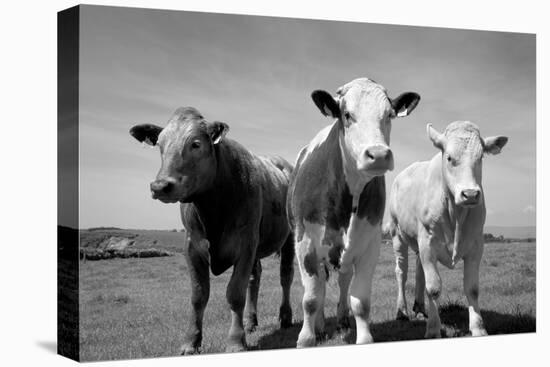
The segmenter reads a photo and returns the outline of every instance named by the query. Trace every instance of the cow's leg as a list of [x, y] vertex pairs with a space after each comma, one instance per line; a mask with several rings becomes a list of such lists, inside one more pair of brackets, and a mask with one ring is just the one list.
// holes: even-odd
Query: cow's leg
[[315, 329], [316, 337], [320, 337], [324, 336], [325, 330], [325, 320], [324, 309], [326, 293], [326, 281], [328, 273], [328, 269], [327, 269], [325, 264], [321, 263], [319, 267], [319, 289], [320, 293], [318, 299], [319, 297], [319, 304], [317, 312], [315, 319]]
[[253, 332], [258, 325], [257, 312], [257, 304], [260, 282], [262, 270], [260, 259], [256, 259], [256, 260], [253, 266], [251, 276], [249, 282], [246, 301], [245, 312], [247, 316], [246, 331]]
[[228, 244], [232, 246], [238, 246], [239, 242], [250, 245], [242, 245], [238, 260], [235, 264], [226, 292], [226, 297], [230, 307], [231, 313], [231, 324], [227, 339], [226, 352], [236, 352], [246, 350], [246, 343], [245, 332], [243, 326], [243, 316], [247, 287], [255, 261], [256, 250], [258, 241], [256, 236], [251, 235], [242, 234], [228, 240]]
[[294, 235], [291, 233], [288, 237], [285, 243], [281, 249], [280, 278], [280, 282], [282, 289], [282, 300], [279, 315], [280, 324], [281, 328], [287, 328], [292, 326], [292, 310], [290, 302], [290, 292], [294, 274], [294, 262], [295, 252]]
[[381, 243], [381, 231], [377, 231], [372, 238], [366, 245], [368, 246], [364, 253], [356, 260], [353, 278], [351, 282], [350, 295], [350, 304], [352, 312], [355, 318], [356, 324], [357, 337], [356, 344], [364, 344], [373, 342], [373, 338], [370, 332], [368, 322], [370, 313], [372, 280], [374, 273], [375, 267], [378, 261]]
[[437, 267], [437, 259], [435, 254], [431, 247], [432, 238], [429, 238], [419, 243], [419, 251], [420, 257], [424, 271], [426, 290], [429, 304], [428, 313], [428, 318], [425, 337], [428, 338], [441, 338], [441, 325], [438, 307], [438, 302], [441, 292], [441, 279]]
[[395, 270], [397, 282], [397, 303], [396, 320], [409, 320], [406, 298], [405, 285], [407, 280], [408, 264], [408, 245], [396, 234], [393, 238], [393, 246], [396, 262], [396, 266]]
[[300, 348], [314, 346], [316, 341], [315, 328], [315, 323], [317, 314], [323, 302], [322, 298], [322, 289], [324, 286], [324, 270], [320, 265], [320, 260], [318, 257], [316, 249], [320, 247], [321, 241], [322, 226], [307, 223], [303, 237], [296, 245], [296, 250], [301, 277], [304, 290], [304, 295], [302, 300], [303, 316], [303, 324], [297, 340], [297, 347]]
[[479, 287], [479, 270], [483, 249], [483, 243], [479, 242], [474, 253], [464, 258], [464, 289], [469, 305], [469, 326], [472, 336], [485, 336], [487, 333], [480, 312], [478, 303]]
[[338, 274], [339, 296], [339, 300], [337, 308], [337, 328], [343, 330], [350, 329], [349, 312], [349, 291], [350, 285], [353, 275], [353, 271], [351, 270], [346, 272], [339, 272]]
[[415, 299], [413, 307], [413, 311], [415, 318], [420, 319], [424, 319], [427, 317], [425, 309], [425, 283], [424, 270], [419, 256], [417, 253], [416, 260], [415, 288]]
[[181, 354], [192, 354], [197, 353], [201, 345], [202, 339], [202, 326], [204, 311], [208, 301], [210, 289], [209, 268], [208, 241], [205, 239], [192, 239], [189, 243], [185, 252], [185, 257], [191, 283], [191, 304], [188, 329], [185, 335], [183, 345], [181, 349]]

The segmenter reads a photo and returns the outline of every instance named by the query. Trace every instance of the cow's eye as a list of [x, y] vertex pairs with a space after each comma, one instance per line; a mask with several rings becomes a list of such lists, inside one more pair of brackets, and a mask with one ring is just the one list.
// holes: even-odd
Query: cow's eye
[[344, 116], [346, 120], [350, 120], [351, 119], [351, 115], [350, 112], [346, 111], [344, 114]]
[[193, 149], [197, 149], [200, 148], [201, 145], [199, 141], [193, 141], [191, 145], [192, 150]]
[[447, 161], [453, 166], [456, 166], [457, 165], [457, 161], [454, 159], [448, 154], [446, 156]]

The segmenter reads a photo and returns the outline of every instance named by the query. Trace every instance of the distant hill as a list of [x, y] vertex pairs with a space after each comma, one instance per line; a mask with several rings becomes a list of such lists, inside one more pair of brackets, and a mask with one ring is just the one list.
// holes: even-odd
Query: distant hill
[[121, 228], [115, 227], [92, 227], [87, 229], [89, 231], [96, 231], [113, 230], [121, 230]]
[[96, 228], [80, 230], [80, 248], [94, 249], [103, 247], [111, 238], [126, 238], [132, 241], [131, 248], [138, 249], [148, 249], [152, 248], [174, 252], [183, 252], [186, 238], [186, 234], [175, 230], [148, 230], [126, 229], [110, 229], [116, 227], [96, 227]]
[[[81, 230], [81, 232], [92, 232], [101, 233], [114, 232], [133, 233], [142, 236], [150, 237], [154, 239], [159, 239], [161, 243], [165, 242], [177, 244], [178, 242], [177, 248], [182, 237], [181, 230], [174, 229], [170, 230], [140, 229], [123, 229], [115, 227], [106, 227], [95, 227]], [[536, 226], [497, 226], [489, 225], [484, 227], [484, 233], [491, 233], [493, 236], [498, 237], [502, 235], [505, 238], [514, 238], [519, 239], [536, 238]], [[86, 242], [81, 244], [82, 247], [87, 247]]]
[[536, 238], [536, 226], [485, 226], [484, 233], [490, 233], [496, 237], [501, 235], [506, 238]]

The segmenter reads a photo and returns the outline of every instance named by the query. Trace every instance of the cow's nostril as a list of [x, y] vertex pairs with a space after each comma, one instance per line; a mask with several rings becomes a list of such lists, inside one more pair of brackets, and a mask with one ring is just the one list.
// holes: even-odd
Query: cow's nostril
[[476, 190], [466, 189], [468, 190], [464, 190], [461, 192], [461, 196], [465, 199], [470, 200], [476, 200], [479, 198], [480, 194], [480, 190]]
[[162, 193], [166, 194], [173, 190], [174, 184], [168, 181], [162, 180], [158, 181], [155, 181], [151, 183], [150, 188], [153, 193], [157, 194]]
[[375, 161], [388, 161], [391, 157], [392, 155], [391, 150], [386, 147], [382, 146], [373, 146], [371, 147], [370, 147], [365, 150], [365, 154], [368, 160], [369, 159]]
[[170, 192], [174, 186], [173, 183], [167, 182], [162, 189], [162, 192], [166, 194]]

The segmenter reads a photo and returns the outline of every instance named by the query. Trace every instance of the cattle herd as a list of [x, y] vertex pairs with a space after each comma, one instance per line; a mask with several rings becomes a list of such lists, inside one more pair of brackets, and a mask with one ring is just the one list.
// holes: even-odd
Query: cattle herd
[[[303, 322], [296, 347], [315, 346], [317, 335], [324, 332], [324, 304], [327, 278], [330, 271], [337, 272], [339, 291], [337, 321], [340, 328], [349, 328], [349, 310], [355, 317], [357, 345], [374, 341], [368, 326], [372, 280], [382, 241], [382, 227], [386, 198], [384, 173], [393, 169], [393, 156], [390, 146], [391, 120], [411, 113], [420, 101], [418, 94], [409, 91], [391, 99], [384, 87], [367, 78], [358, 78], [340, 87], [334, 95], [318, 89], [312, 93], [312, 99], [323, 115], [334, 121], [321, 131], [299, 152], [294, 166], [279, 157], [265, 157], [254, 155], [237, 142], [225, 137], [229, 129], [226, 123], [206, 120], [196, 108], [188, 107], [177, 109], [164, 128], [149, 124], [135, 125], [129, 132], [137, 140], [160, 148], [162, 163], [156, 178], [150, 185], [152, 197], [166, 203], [180, 202], [182, 220], [188, 237], [185, 254], [191, 284], [190, 315], [182, 349], [183, 354], [197, 353], [201, 347], [203, 318], [210, 291], [210, 273], [218, 275], [233, 267], [226, 294], [231, 314], [231, 323], [226, 344], [226, 351], [246, 351], [245, 330], [250, 333], [257, 325], [257, 302], [262, 268], [259, 260], [274, 253], [280, 253], [280, 280], [282, 295], [279, 317], [281, 328], [292, 326], [290, 295], [296, 255], [304, 291], [302, 302]], [[477, 125], [466, 121], [455, 121], [440, 134], [428, 123], [426, 134], [439, 151], [431, 160], [414, 163], [401, 172], [394, 181], [389, 196], [389, 219], [384, 228], [391, 234], [396, 261], [397, 295], [397, 319], [410, 319], [405, 297], [409, 246], [417, 254], [414, 315], [427, 317], [426, 338], [441, 337], [438, 301], [442, 286], [436, 263], [453, 268], [460, 260], [464, 261], [464, 291], [469, 305], [469, 327], [473, 336], [487, 335], [478, 305], [479, 269], [483, 248], [483, 228], [486, 213], [481, 179], [483, 154], [498, 154], [508, 140], [505, 136], [482, 138]], [[427, 316], [425, 310], [425, 293], [428, 299]]]

